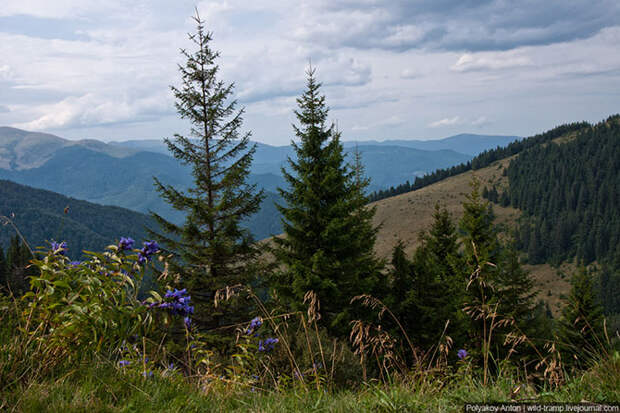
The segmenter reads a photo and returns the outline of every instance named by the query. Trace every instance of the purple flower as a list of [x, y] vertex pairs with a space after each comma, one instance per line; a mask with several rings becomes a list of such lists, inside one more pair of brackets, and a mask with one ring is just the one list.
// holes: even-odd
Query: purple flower
[[53, 254], [63, 255], [64, 256], [67, 250], [67, 245], [65, 241], [58, 243], [56, 241], [52, 241], [51, 243], [51, 247]]
[[132, 238], [128, 237], [121, 237], [119, 243], [118, 242], [118, 247], [121, 251], [125, 251], [130, 250], [133, 248], [135, 242]]
[[188, 327], [188, 330], [191, 326], [191, 318], [189, 317], [185, 317], [184, 319], [184, 323], [187, 329]]
[[82, 264], [82, 262], [80, 261], [72, 261], [68, 264], [71, 265], [69, 266], [76, 267]]
[[117, 363], [122, 367], [127, 366], [131, 364], [131, 362], [127, 360], [121, 360]]
[[143, 253], [143, 251], [140, 251], [138, 254], [138, 262], [141, 264], [143, 264], [147, 262], [149, 258], [146, 254]]
[[189, 329], [191, 322], [189, 315], [194, 313], [194, 307], [190, 305], [191, 297], [187, 293], [187, 289], [179, 290], [174, 288], [174, 291], [170, 290], [167, 291], [164, 296], [164, 301], [158, 303], [154, 303], [149, 306], [149, 308], [155, 307], [169, 311], [173, 315], [179, 315], [185, 317], [184, 321]]
[[159, 247], [157, 242], [155, 241], [151, 241], [143, 243], [144, 247], [143, 249], [146, 251], [147, 255], [151, 255], [156, 253], [159, 251]]
[[275, 344], [279, 342], [278, 338], [267, 338], [267, 339], [259, 341], [258, 351], [264, 352], [268, 352], [274, 349]]
[[148, 242], [144, 242], [143, 244], [143, 248], [139, 251], [138, 256], [138, 263], [143, 264], [149, 260], [151, 255], [155, 254], [159, 251], [159, 247], [156, 241], [150, 241]]
[[262, 326], [262, 319], [261, 321], [260, 317], [254, 317], [256, 318], [252, 319], [249, 326], [246, 330], [246, 335], [251, 335], [254, 331]]
[[457, 355], [460, 360], [464, 360], [468, 355], [467, 351], [464, 349], [460, 349], [459, 351], [458, 349]]

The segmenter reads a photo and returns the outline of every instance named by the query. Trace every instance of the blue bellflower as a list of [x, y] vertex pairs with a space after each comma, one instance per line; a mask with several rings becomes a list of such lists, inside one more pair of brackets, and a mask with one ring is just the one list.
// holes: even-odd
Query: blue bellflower
[[135, 241], [132, 238], [128, 237], [121, 237], [118, 244], [118, 249], [122, 251], [127, 251], [132, 249], [134, 245]]
[[259, 343], [258, 351], [264, 352], [268, 352], [274, 349], [275, 345], [279, 342], [278, 338], [268, 338], [264, 340], [260, 340]]
[[52, 241], [51, 243], [51, 247], [53, 254], [61, 255], [65, 256], [67, 249], [68, 251], [67, 243], [64, 241], [60, 243], [55, 242], [57, 241]]

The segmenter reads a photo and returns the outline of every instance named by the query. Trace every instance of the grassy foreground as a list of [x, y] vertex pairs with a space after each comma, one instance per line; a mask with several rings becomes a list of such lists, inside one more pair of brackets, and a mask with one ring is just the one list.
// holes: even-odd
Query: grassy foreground
[[369, 384], [354, 390], [328, 392], [293, 387], [283, 391], [263, 391], [220, 381], [202, 382], [198, 379], [189, 379], [173, 372], [156, 374], [146, 378], [136, 371], [125, 371], [109, 362], [100, 362], [80, 366], [57, 377], [51, 377], [16, 386], [4, 383], [0, 396], [0, 410], [32, 412], [121, 412], [176, 411], [180, 412], [239, 411], [268, 412], [313, 411], [354, 412], [373, 411], [395, 412], [436, 411], [462, 411], [464, 403], [521, 401], [526, 402], [611, 402], [620, 400], [620, 358], [617, 354], [609, 360], [604, 361], [579, 377], [574, 377], [557, 389], [546, 391], [533, 389], [504, 374], [486, 386], [470, 375], [446, 381], [445, 377], [428, 377], [391, 385]]

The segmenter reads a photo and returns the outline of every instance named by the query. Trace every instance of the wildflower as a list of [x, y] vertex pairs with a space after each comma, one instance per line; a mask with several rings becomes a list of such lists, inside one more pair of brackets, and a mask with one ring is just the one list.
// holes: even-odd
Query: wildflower
[[135, 242], [132, 238], [128, 237], [121, 237], [118, 246], [119, 250], [124, 251], [131, 250], [133, 247]]
[[467, 351], [464, 349], [460, 349], [459, 351], [458, 349], [457, 355], [460, 360], [464, 360], [468, 355]]
[[65, 241], [58, 243], [56, 241], [52, 241], [51, 244], [51, 248], [54, 255], [62, 255], [64, 256], [67, 250], [67, 245]]
[[145, 255], [141, 250], [138, 254], [138, 260], [139, 264], [143, 264], [147, 262], [149, 258], [147, 255]]
[[146, 251], [148, 255], [151, 255], [156, 253], [159, 251], [159, 247], [156, 241], [151, 241], [149, 242], [144, 242], [144, 248], [142, 248]]
[[164, 296], [164, 300], [168, 300], [149, 305], [149, 308], [157, 307], [158, 308], [168, 310], [173, 315], [180, 315], [186, 318], [184, 321], [188, 327], [191, 322], [189, 315], [194, 313], [194, 307], [190, 305], [191, 297], [187, 293], [187, 289], [179, 290], [174, 288], [174, 291], [168, 290]]
[[188, 330], [191, 326], [191, 318], [189, 317], [185, 317], [184, 319], [184, 323], [187, 329], [188, 327]]
[[143, 377], [153, 377], [153, 372], [151, 371], [146, 371], [142, 373]]
[[151, 241], [149, 242], [144, 242], [143, 247], [138, 253], [138, 261], [141, 265], [145, 263], [151, 258], [149, 257], [159, 251], [159, 247], [156, 241]]
[[80, 261], [72, 261], [68, 264], [72, 267], [76, 267], [82, 264], [82, 262]]
[[268, 352], [274, 349], [275, 344], [276, 344], [280, 341], [276, 338], [267, 338], [267, 339], [259, 341], [258, 351], [264, 352]]
[[127, 366], [131, 364], [131, 362], [127, 360], [121, 360], [118, 362], [119, 366], [123, 367]]
[[250, 324], [246, 331], [246, 335], [251, 335], [256, 329], [260, 328], [262, 324], [262, 319], [261, 321], [260, 317], [255, 317], [255, 318], [251, 320]]

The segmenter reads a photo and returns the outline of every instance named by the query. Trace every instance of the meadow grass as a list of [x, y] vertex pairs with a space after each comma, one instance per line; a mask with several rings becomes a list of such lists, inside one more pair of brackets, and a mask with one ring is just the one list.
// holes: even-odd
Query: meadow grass
[[[201, 386], [200, 381], [174, 374], [167, 376], [158, 373], [151, 377], [143, 377], [138, 371], [125, 371], [111, 362], [99, 361], [83, 364], [65, 372], [3, 388], [0, 394], [2, 410], [26, 412], [144, 412], [155, 411], [178, 412], [207, 412], [214, 411], [247, 412], [292, 412], [296, 411], [371, 412], [462, 411], [464, 403], [485, 402], [608, 402], [620, 400], [620, 358], [617, 354], [611, 358], [600, 362], [584, 373], [570, 379], [563, 385], [554, 389], [537, 389], [525, 385], [510, 374], [501, 374], [485, 386], [476, 374], [463, 376], [446, 381], [444, 377], [425, 377], [391, 384], [369, 383], [354, 389], [329, 391], [293, 386], [281, 391], [262, 391], [223, 381]], [[519, 385], [520, 391], [514, 394]]]

